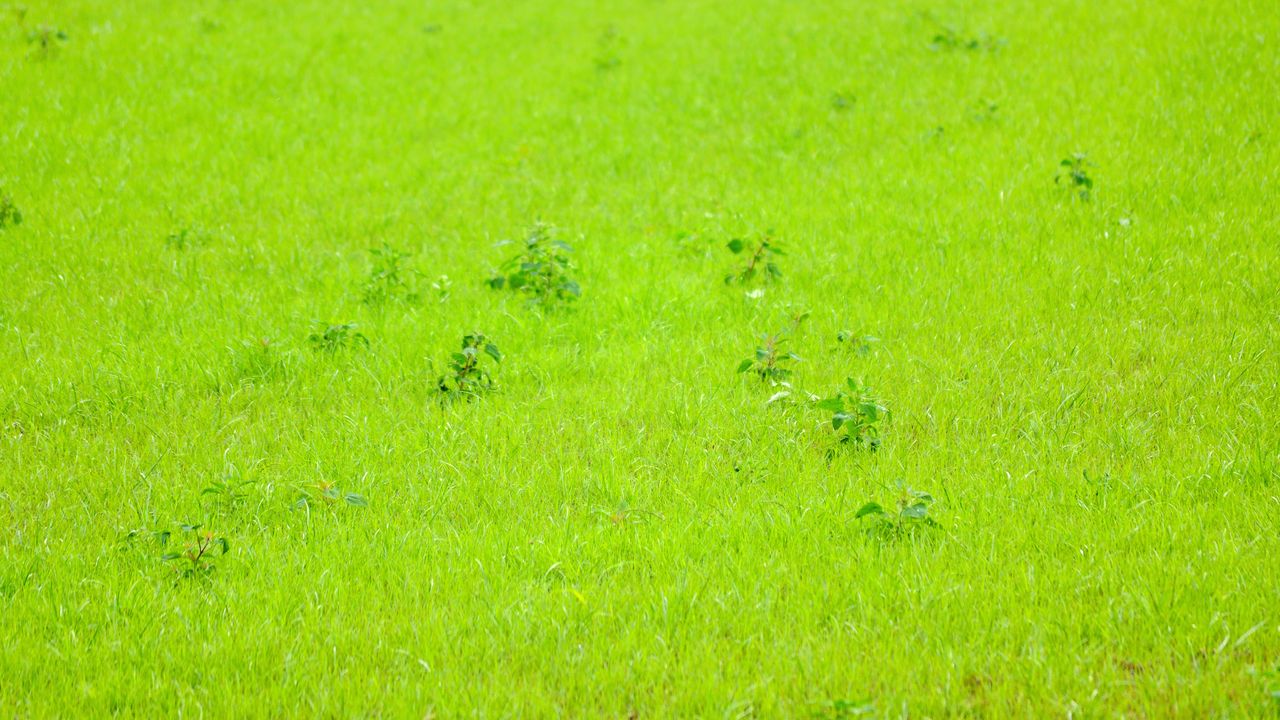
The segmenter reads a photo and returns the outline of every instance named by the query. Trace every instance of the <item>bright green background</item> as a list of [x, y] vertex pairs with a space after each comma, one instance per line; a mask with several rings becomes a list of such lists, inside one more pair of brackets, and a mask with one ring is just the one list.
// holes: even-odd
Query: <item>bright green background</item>
[[[7, 13], [0, 21], [0, 185], [26, 219], [0, 231], [0, 711], [4, 716], [614, 716], [839, 716], [841, 700], [885, 716], [1267, 716], [1280, 686], [1280, 202], [1280, 5], [1272, 0], [905, 2], [638, 0], [631, 2], [29, 2], [26, 30], [48, 23], [70, 36], [42, 54]], [[764, 405], [772, 390], [733, 370], [791, 308], [814, 312], [795, 342], [798, 386], [825, 395], [851, 374], [871, 384], [895, 414], [880, 453], [839, 450], [817, 410]], [[508, 252], [492, 246], [540, 219], [556, 224], [576, 247], [584, 295], [576, 307], [542, 315], [480, 283]], [[496, 396], [440, 407], [431, 374], [471, 329], [486, 331], [507, 354]], [[203, 521], [233, 543], [210, 580], [178, 583], [149, 542], [123, 542], [129, 530], [170, 528]], [[384, 242], [409, 252], [425, 279], [453, 278], [451, 297], [371, 307], [360, 302], [372, 247]], [[869, 538], [852, 515], [865, 501], [893, 502], [898, 482], [933, 493], [941, 531], [896, 543]], [[738, 262], [723, 243], [771, 229], [787, 251], [783, 280], [754, 301], [721, 280]], [[316, 321], [357, 323], [372, 347], [327, 357], [306, 346]], [[290, 509], [300, 490], [322, 479], [369, 498], [369, 507]], [[1088, 203], [1053, 182], [1060, 159], [1085, 151], [1096, 187]], [[219, 509], [199, 492], [233, 468], [253, 483], [241, 508]], [[835, 350], [841, 328], [881, 338], [865, 359]], [[979, 50], [930, 48], [944, 26], [985, 41]], [[265, 378], [251, 371], [252, 343], [270, 338], [277, 361]], [[186, 227], [196, 240], [183, 250], [164, 240]], [[834, 93], [856, 96], [852, 109], [833, 108]]]

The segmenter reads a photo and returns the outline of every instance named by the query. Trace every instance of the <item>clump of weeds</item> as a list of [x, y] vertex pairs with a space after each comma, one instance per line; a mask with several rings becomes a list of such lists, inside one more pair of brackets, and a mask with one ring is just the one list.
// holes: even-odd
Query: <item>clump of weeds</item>
[[370, 249], [371, 263], [369, 274], [362, 287], [362, 301], [370, 305], [379, 305], [394, 300], [411, 303], [416, 302], [419, 297], [414, 285], [415, 272], [405, 267], [405, 261], [411, 256], [407, 253], [401, 252], [384, 242], [382, 246]]
[[437, 378], [437, 387], [444, 397], [450, 399], [471, 399], [493, 390], [496, 385], [492, 375], [486, 367], [482, 357], [487, 356], [496, 364], [501, 364], [503, 356], [499, 348], [482, 333], [474, 332], [463, 337], [460, 351], [453, 353], [450, 357], [446, 372]]
[[350, 323], [334, 325], [318, 322], [317, 330], [308, 336], [308, 342], [316, 352], [332, 354], [349, 349], [363, 348], [367, 349], [370, 344], [366, 336], [356, 330], [357, 325]]
[[222, 476], [213, 480], [201, 492], [201, 496], [209, 501], [213, 507], [227, 513], [233, 512], [243, 504], [249, 496], [248, 489], [255, 481], [245, 479], [237, 468], [232, 464]]
[[359, 507], [366, 507], [368, 503], [365, 497], [358, 494], [344, 491], [334, 483], [326, 481], [318, 481], [312, 485], [305, 487], [300, 493], [294, 504], [295, 509], [308, 509], [313, 505], [332, 507], [347, 505]]
[[213, 238], [212, 234], [202, 229], [188, 226], [166, 235], [164, 241], [166, 247], [176, 251], [185, 251], [208, 245]]
[[[543, 305], [565, 303], [578, 299], [581, 294], [580, 285], [572, 278], [576, 267], [571, 258], [572, 247], [555, 236], [555, 231], [551, 226], [539, 223], [532, 228], [523, 241], [517, 242], [520, 251], [502, 264], [497, 272], [487, 282], [492, 289], [506, 289], [526, 295], [530, 304]], [[503, 241], [499, 246], [511, 245], [513, 241]]]
[[882, 435], [889, 418], [889, 411], [869, 388], [856, 379], [847, 378], [845, 386], [830, 397], [816, 401], [816, 408], [831, 413], [830, 423], [840, 438], [840, 443], [875, 451], [880, 447]]
[[10, 226], [15, 226], [21, 224], [23, 217], [21, 212], [12, 198], [9, 194], [0, 193], [0, 229]]
[[621, 65], [621, 58], [619, 54], [621, 39], [620, 35], [615, 26], [610, 25], [603, 30], [598, 39], [598, 50], [595, 60], [595, 66], [597, 70], [603, 72], [615, 69]]
[[69, 35], [61, 29], [47, 25], [40, 25], [27, 33], [27, 41], [32, 47], [33, 56], [41, 59], [51, 57], [57, 53], [61, 46], [69, 40]]
[[435, 295], [438, 302], [443, 303], [449, 299], [452, 291], [452, 282], [447, 275], [442, 274], [431, 284], [431, 288]]
[[1084, 153], [1077, 153], [1059, 162], [1060, 171], [1055, 177], [1055, 184], [1066, 186], [1082, 200], [1086, 201], [1090, 199], [1093, 186], [1093, 181], [1089, 174], [1089, 170], [1093, 165]]
[[776, 260], [785, 255], [784, 251], [777, 245], [769, 235], [765, 235], [753, 241], [736, 238], [729, 241], [726, 246], [735, 255], [746, 253], [747, 259], [745, 266], [738, 270], [727, 274], [724, 279], [726, 284], [748, 285], [757, 278], [761, 278], [766, 282], [780, 280], [783, 274]]
[[866, 520], [868, 533], [881, 540], [894, 541], [910, 537], [920, 532], [931, 530], [942, 527], [929, 513], [935, 499], [928, 493], [911, 489], [901, 484], [899, 494], [891, 508], [887, 508], [876, 502], [872, 501], [865, 504], [855, 513], [855, 520], [861, 521]]
[[983, 34], [975, 36], [969, 36], [950, 26], [941, 26], [930, 41], [930, 48], [935, 51], [974, 51], [985, 50], [989, 52], [995, 52], [1004, 47], [1007, 43], [1004, 38], [994, 37]]
[[738, 373], [751, 373], [757, 375], [760, 379], [776, 385], [784, 383], [792, 376], [791, 363], [801, 360], [800, 356], [785, 349], [789, 339], [798, 329], [801, 323], [809, 317], [809, 313], [805, 311], [793, 315], [789, 329], [762, 336], [761, 345], [756, 348], [753, 356], [742, 360], [737, 369]]
[[289, 360], [291, 353], [283, 352], [277, 349], [275, 344], [269, 338], [260, 338], [256, 340], [246, 340], [229, 349], [231, 356], [231, 381], [237, 383], [259, 383], [277, 379], [286, 375], [289, 371]]
[[834, 92], [830, 99], [830, 105], [832, 109], [839, 112], [843, 112], [851, 110], [855, 107], [857, 100], [855, 94], [848, 92]]
[[[230, 551], [230, 545], [228, 539], [203, 528], [198, 524], [182, 524], [179, 530], [187, 537], [181, 552], [166, 552], [161, 557], [162, 561], [172, 563], [175, 571], [180, 579], [186, 579], [209, 576], [216, 569], [215, 557], [225, 555]], [[167, 544], [171, 538], [167, 530], [159, 534], [162, 544]]]
[[878, 338], [868, 335], [856, 333], [850, 330], [842, 330], [836, 334], [837, 349], [861, 357], [865, 357], [871, 353], [874, 345], [879, 342]]

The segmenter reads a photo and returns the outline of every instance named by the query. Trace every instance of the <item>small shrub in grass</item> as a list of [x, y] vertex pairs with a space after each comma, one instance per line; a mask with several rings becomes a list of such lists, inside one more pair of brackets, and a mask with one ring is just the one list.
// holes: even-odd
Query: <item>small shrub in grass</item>
[[809, 313], [805, 311], [793, 315], [790, 328], [770, 335], [764, 335], [761, 339], [762, 344], [756, 348], [754, 356], [743, 360], [736, 369], [738, 373], [752, 372], [763, 381], [768, 381], [777, 384], [788, 380], [792, 374], [790, 363], [801, 360], [800, 356], [784, 349], [790, 335], [794, 334], [801, 323], [809, 317]]
[[27, 33], [27, 42], [32, 46], [37, 57], [48, 57], [55, 53], [61, 45], [69, 40], [69, 35], [61, 29], [47, 25], [41, 25]]
[[0, 194], [0, 229], [10, 226], [15, 226], [21, 224], [23, 218], [19, 209], [11, 197], [6, 194]]
[[435, 294], [438, 302], [443, 303], [447, 301], [451, 294], [452, 288], [452, 282], [447, 275], [442, 274], [430, 285]]
[[837, 333], [836, 340], [838, 348], [855, 355], [862, 357], [869, 355], [874, 344], [879, 342], [878, 338], [868, 335], [861, 335], [849, 330], [842, 330]]
[[915, 490], [902, 486], [900, 494], [892, 508], [887, 508], [874, 501], [866, 503], [855, 513], [855, 520], [865, 522], [869, 533], [883, 540], [899, 540], [918, 532], [941, 527], [930, 514], [930, 509], [935, 500], [929, 493]]
[[333, 325], [320, 322], [316, 331], [309, 335], [308, 340], [314, 351], [332, 354], [346, 349], [363, 348], [368, 348], [370, 343], [366, 337], [356, 330], [357, 326], [352, 323]]
[[348, 505], [360, 507], [365, 507], [369, 504], [364, 497], [355, 493], [345, 492], [334, 483], [325, 481], [318, 481], [313, 485], [306, 487], [300, 494], [295, 502], [294, 507], [298, 509], [307, 509], [314, 505], [330, 507], [341, 505]]
[[853, 93], [845, 92], [837, 92], [832, 94], [830, 101], [831, 109], [841, 112], [847, 111], [853, 109], [856, 104], [856, 97]]
[[838, 699], [817, 709], [813, 715], [814, 720], [853, 720], [857, 718], [876, 717], [874, 703], [869, 700], [852, 701], [845, 699]]
[[1090, 199], [1093, 185], [1093, 181], [1087, 172], [1093, 165], [1084, 153], [1077, 153], [1059, 162], [1061, 170], [1055, 177], [1055, 184], [1063, 185], [1067, 187], [1081, 199], [1086, 201]]
[[937, 51], [973, 51], [986, 50], [990, 52], [998, 51], [1007, 44], [1005, 38], [991, 37], [986, 35], [968, 36], [953, 27], [943, 26], [938, 29], [930, 43], [930, 49]]
[[610, 25], [603, 30], [598, 39], [598, 50], [595, 60], [595, 68], [600, 71], [607, 71], [615, 69], [621, 65], [621, 59], [619, 53], [619, 48], [621, 44], [621, 36], [615, 27]]
[[[180, 529], [187, 539], [181, 552], [167, 552], [161, 556], [162, 561], [173, 563], [175, 571], [180, 578], [190, 578], [208, 575], [216, 569], [214, 558], [228, 553], [230, 546], [227, 538], [216, 535], [213, 531], [202, 529], [200, 524], [182, 524]], [[170, 540], [169, 532], [161, 532], [163, 544]]]
[[[541, 305], [570, 302], [581, 296], [581, 288], [571, 275], [576, 268], [571, 259], [572, 248], [566, 243], [556, 238], [552, 226], [537, 223], [529, 232], [525, 239], [517, 244], [520, 251], [502, 264], [496, 274], [487, 281], [490, 287], [496, 289], [506, 289], [524, 294], [530, 303]], [[513, 241], [503, 241], [499, 246], [511, 245]]]
[[371, 267], [362, 289], [362, 299], [365, 304], [379, 305], [391, 300], [395, 300], [412, 303], [417, 301], [419, 296], [415, 289], [413, 281], [413, 272], [404, 266], [404, 261], [411, 256], [394, 248], [386, 243], [380, 247], [371, 249]]
[[725, 275], [725, 283], [745, 285], [750, 283], [757, 278], [761, 278], [766, 282], [782, 279], [782, 272], [776, 260], [786, 254], [767, 234], [757, 240], [751, 241], [736, 238], [728, 242], [726, 247], [736, 255], [746, 253], [747, 257], [746, 265], [739, 270]]
[[840, 441], [873, 451], [879, 448], [884, 427], [889, 419], [889, 411], [873, 394], [870, 389], [854, 378], [847, 378], [845, 387], [839, 390], [833, 396], [817, 401], [816, 408], [832, 413], [831, 422], [833, 429], [840, 435]]
[[246, 480], [233, 465], [223, 476], [213, 480], [201, 492], [201, 497], [209, 500], [212, 506], [228, 513], [238, 508], [248, 497], [248, 488], [253, 484], [253, 480]]
[[493, 389], [495, 385], [492, 375], [484, 366], [483, 356], [488, 356], [495, 363], [501, 363], [503, 357], [498, 347], [481, 333], [477, 332], [463, 336], [460, 351], [451, 355], [446, 373], [439, 376], [437, 380], [437, 388], [446, 398], [473, 398]]
[[167, 235], [164, 240], [166, 247], [178, 251], [184, 251], [197, 248], [209, 244], [214, 238], [213, 234], [197, 227], [184, 227]]

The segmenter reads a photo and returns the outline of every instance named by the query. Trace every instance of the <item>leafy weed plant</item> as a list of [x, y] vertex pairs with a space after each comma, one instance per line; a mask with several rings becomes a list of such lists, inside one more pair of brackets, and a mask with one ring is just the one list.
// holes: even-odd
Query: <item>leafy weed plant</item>
[[874, 501], [865, 504], [855, 513], [855, 520], [867, 519], [869, 533], [880, 539], [890, 541], [903, 539], [919, 532], [941, 527], [930, 514], [930, 509], [934, 502], [933, 498], [928, 492], [916, 491], [901, 485], [900, 494], [892, 508], [888, 509]]
[[842, 330], [836, 334], [837, 349], [862, 357], [865, 357], [870, 354], [875, 343], [879, 342], [878, 338], [868, 335], [861, 335], [849, 330]]
[[1090, 200], [1093, 186], [1093, 181], [1088, 172], [1093, 165], [1084, 153], [1077, 153], [1060, 161], [1059, 165], [1061, 170], [1055, 177], [1055, 184], [1065, 185], [1082, 200]]
[[356, 330], [356, 324], [352, 323], [333, 325], [318, 322], [319, 328], [308, 337], [308, 342], [315, 351], [331, 354], [347, 349], [362, 348], [368, 348], [370, 344], [366, 336]]
[[847, 378], [845, 386], [830, 397], [817, 401], [816, 408], [833, 413], [830, 421], [833, 428], [840, 436], [840, 441], [873, 451], [879, 448], [884, 428], [888, 421], [889, 411], [873, 394], [870, 389], [854, 378]]
[[786, 254], [767, 234], [756, 241], [752, 242], [737, 238], [730, 240], [725, 247], [735, 254], [748, 253], [746, 265], [741, 270], [727, 274], [724, 279], [726, 284], [748, 284], [758, 277], [762, 277], [767, 282], [781, 279], [782, 273], [776, 259]]
[[[208, 530], [203, 530], [199, 524], [184, 524], [179, 527], [188, 538], [181, 552], [167, 552], [160, 557], [162, 561], [174, 563], [175, 572], [183, 579], [206, 576], [212, 573], [216, 568], [214, 561], [216, 549], [219, 555], [225, 555], [229, 552], [230, 546], [228, 539]], [[163, 532], [162, 537], [165, 543], [169, 540], [168, 532]]]
[[756, 348], [754, 356], [743, 360], [736, 369], [738, 373], [750, 372], [757, 375], [762, 381], [767, 381], [777, 384], [788, 380], [792, 374], [791, 363], [802, 360], [795, 352], [786, 351], [783, 346], [788, 342], [790, 336], [798, 330], [800, 324], [809, 317], [809, 312], [801, 312], [792, 317], [790, 329], [762, 336], [762, 344]]
[[413, 281], [413, 272], [404, 266], [404, 261], [410, 257], [409, 253], [401, 252], [384, 242], [382, 246], [370, 249], [371, 259], [371, 267], [362, 289], [362, 302], [371, 305], [379, 305], [391, 300], [396, 300], [412, 303], [417, 301], [419, 296], [414, 287]]
[[21, 224], [23, 217], [19, 209], [11, 197], [6, 194], [0, 194], [0, 230], [8, 226], [15, 226]]
[[[488, 281], [490, 287], [496, 289], [508, 289], [526, 295], [530, 303], [540, 305], [570, 302], [580, 297], [582, 291], [577, 281], [571, 275], [576, 268], [571, 258], [572, 248], [566, 243], [556, 238], [553, 227], [545, 224], [536, 224], [520, 244], [520, 252], [506, 261]], [[510, 245], [513, 241], [503, 241], [499, 246]]]
[[437, 380], [437, 387], [442, 394], [449, 398], [473, 398], [491, 390], [496, 386], [491, 373], [482, 365], [482, 354], [487, 356], [500, 365], [503, 356], [498, 347], [481, 333], [476, 332], [463, 337], [460, 351], [451, 354], [446, 373], [439, 376]]
[[367, 499], [361, 495], [344, 491], [332, 482], [320, 481], [303, 489], [296, 500], [294, 506], [298, 509], [307, 509], [314, 504], [321, 506], [332, 507], [340, 505], [348, 505], [360, 507], [364, 507], [368, 505]]

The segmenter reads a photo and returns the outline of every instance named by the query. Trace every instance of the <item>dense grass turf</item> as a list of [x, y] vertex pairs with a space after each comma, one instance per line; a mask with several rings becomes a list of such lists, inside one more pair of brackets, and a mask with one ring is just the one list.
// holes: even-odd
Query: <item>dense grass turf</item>
[[[0, 191], [20, 212], [0, 232], [0, 712], [3, 716], [691, 716], [1262, 716], [1276, 711], [1280, 686], [1280, 204], [1280, 6], [1271, 0], [912, 2], [205, 2], [28, 0], [27, 16], [0, 24]], [[796, 389], [824, 396], [860, 377], [893, 413], [878, 452], [838, 444], [827, 414], [805, 402], [765, 402], [777, 389], [734, 369], [797, 309], [813, 312], [793, 338]], [[482, 282], [512, 251], [495, 244], [543, 220], [574, 246], [580, 300], [541, 311]], [[435, 380], [465, 332], [483, 330], [503, 351], [498, 393], [441, 404]], [[853, 515], [870, 500], [895, 510], [900, 485], [933, 494], [936, 526], [889, 538]], [[770, 231], [785, 250], [780, 282], [743, 287], [722, 282], [742, 262], [724, 244]], [[209, 575], [184, 579], [160, 555], [181, 545], [179, 524], [201, 522], [231, 543]], [[404, 250], [420, 299], [364, 302], [375, 246]], [[319, 323], [354, 323], [370, 345], [317, 353], [307, 341]], [[1087, 153], [1091, 198], [1055, 180], [1061, 159]], [[239, 503], [201, 491], [229, 475], [246, 483]], [[318, 482], [368, 499], [367, 507], [317, 500]], [[878, 338], [865, 356], [842, 349], [841, 329]]]

